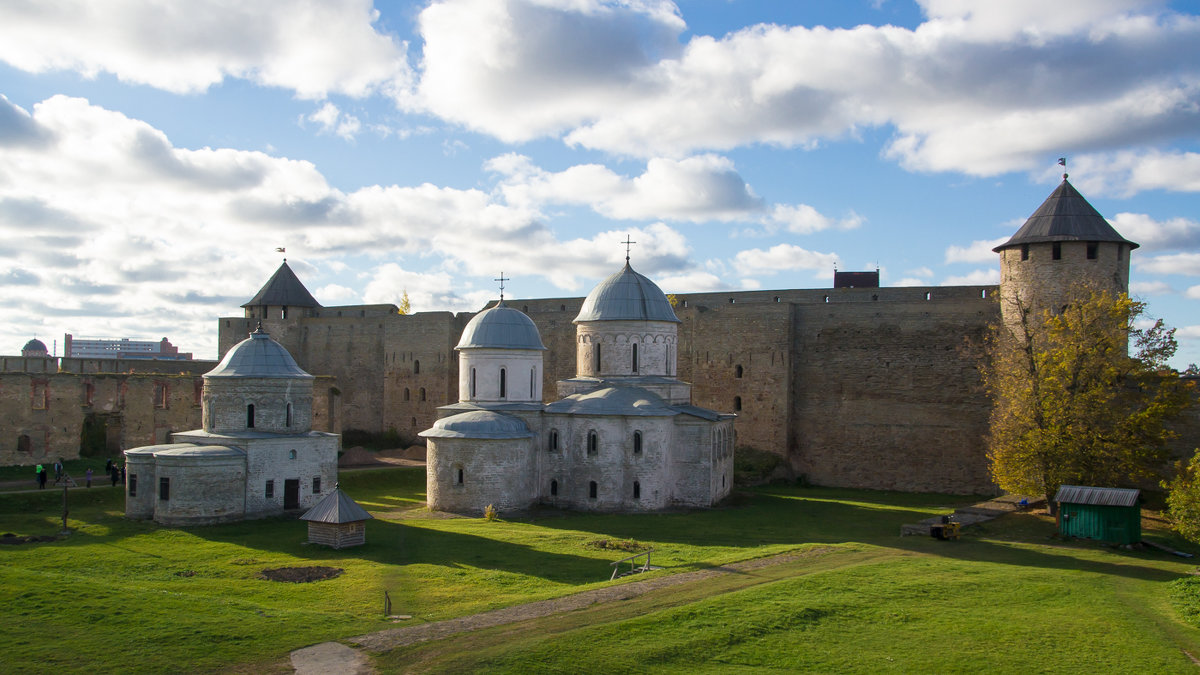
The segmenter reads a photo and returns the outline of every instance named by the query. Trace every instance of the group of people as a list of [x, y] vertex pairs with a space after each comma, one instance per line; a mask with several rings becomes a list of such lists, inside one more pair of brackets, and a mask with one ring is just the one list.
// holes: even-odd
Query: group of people
[[[126, 470], [124, 466], [108, 458], [106, 464], [105, 471], [109, 476], [114, 487], [124, 482], [126, 475]], [[40, 489], [45, 489], [48, 479], [46, 466], [37, 463], [35, 471], [36, 481]], [[56, 485], [66, 474], [61, 457], [53, 465]], [[91, 488], [93, 474], [93, 470], [89, 467], [85, 473], [86, 487]]]

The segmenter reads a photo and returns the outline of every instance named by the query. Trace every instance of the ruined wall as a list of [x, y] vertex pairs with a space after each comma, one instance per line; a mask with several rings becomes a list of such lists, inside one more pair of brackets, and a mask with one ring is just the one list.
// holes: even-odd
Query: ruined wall
[[86, 421], [101, 446], [92, 453], [117, 457], [122, 449], [168, 442], [172, 432], [198, 428], [201, 423], [202, 378], [198, 375], [158, 373], [20, 373], [0, 372], [0, 464], [30, 464], [62, 458], [71, 459], [80, 457], [81, 437]]

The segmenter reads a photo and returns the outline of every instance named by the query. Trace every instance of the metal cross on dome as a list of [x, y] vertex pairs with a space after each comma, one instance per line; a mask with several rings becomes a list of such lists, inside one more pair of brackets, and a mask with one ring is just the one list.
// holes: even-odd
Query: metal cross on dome
[[631, 245], [638, 242], [632, 241], [630, 235], [627, 234], [626, 240], [620, 243], [625, 244], [626, 248], [626, 262], [628, 265], [630, 258], [630, 251]]
[[503, 272], [502, 271], [500, 277], [493, 280], [500, 282], [500, 287], [499, 285], [500, 293], [500, 301], [503, 302], [504, 298], [504, 282], [512, 279], [503, 277]]

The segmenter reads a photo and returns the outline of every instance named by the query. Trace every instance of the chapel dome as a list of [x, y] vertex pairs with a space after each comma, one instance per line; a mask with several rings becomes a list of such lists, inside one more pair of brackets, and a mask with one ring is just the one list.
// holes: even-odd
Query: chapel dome
[[574, 322], [621, 320], [640, 320], [680, 322], [665, 295], [651, 280], [633, 270], [627, 261], [623, 269], [603, 281], [588, 294]]
[[230, 349], [217, 367], [203, 376], [207, 378], [216, 377], [241, 378], [286, 378], [313, 379], [313, 376], [301, 369], [287, 350], [263, 331], [260, 325], [250, 336]]
[[35, 338], [28, 341], [22, 349], [22, 355], [32, 355], [36, 353], [48, 354], [48, 350], [45, 344], [38, 339]]
[[419, 433], [421, 437], [444, 438], [505, 439], [525, 438], [533, 435], [523, 421], [515, 417], [485, 410], [480, 410], [462, 413], [437, 420], [432, 428]]
[[487, 348], [534, 350], [545, 350], [538, 329], [532, 320], [523, 312], [507, 306], [502, 301], [495, 306], [481, 312], [471, 319], [464, 330], [456, 349]]

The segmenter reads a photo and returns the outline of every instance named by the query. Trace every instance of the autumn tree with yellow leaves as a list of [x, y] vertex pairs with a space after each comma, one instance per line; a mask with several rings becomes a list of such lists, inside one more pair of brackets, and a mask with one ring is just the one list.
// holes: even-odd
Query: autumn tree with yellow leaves
[[[1158, 476], [1167, 465], [1165, 443], [1175, 435], [1164, 424], [1191, 403], [1190, 386], [1166, 365], [1177, 346], [1173, 330], [1159, 321], [1140, 329], [1145, 304], [1098, 288], [1082, 288], [1059, 312], [1036, 312], [1028, 307], [1006, 307], [1006, 320], [993, 325], [986, 334], [981, 370], [983, 382], [993, 403], [988, 436], [988, 452], [993, 480], [1005, 491], [1028, 495], [1044, 495], [1053, 513], [1053, 498], [1062, 484], [1100, 486], [1126, 484]], [[1006, 297], [1001, 301], [1019, 303], [1020, 298]]]

